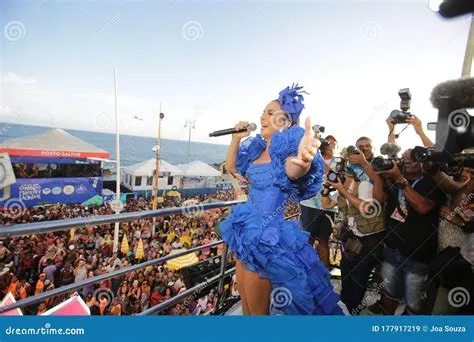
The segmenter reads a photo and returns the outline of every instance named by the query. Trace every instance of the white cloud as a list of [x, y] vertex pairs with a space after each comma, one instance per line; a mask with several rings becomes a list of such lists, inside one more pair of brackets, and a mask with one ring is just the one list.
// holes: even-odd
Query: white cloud
[[12, 113], [11, 107], [10, 109], [8, 106], [4, 106], [6, 107], [0, 105], [0, 113], [3, 114], [7, 115]]
[[[436, 121], [437, 115], [428, 100], [431, 88], [443, 79], [450, 78], [446, 75], [434, 75], [427, 72], [401, 74], [394, 70], [387, 71], [381, 77], [383, 68], [379, 66], [373, 70], [354, 70], [346, 75], [345, 81], [333, 79], [302, 80], [311, 95], [306, 98], [306, 109], [303, 113], [302, 119], [310, 115], [313, 124], [320, 124], [326, 127], [326, 134], [334, 134], [338, 139], [341, 147], [353, 144], [358, 137], [363, 135], [371, 137], [378, 148], [386, 139], [388, 133], [385, 122], [391, 110], [398, 109], [400, 100], [397, 94], [399, 86], [408, 85], [413, 93], [412, 112], [418, 115], [424, 124], [430, 121]], [[1, 104], [1, 121], [37, 125], [50, 125], [53, 119], [56, 127], [113, 133], [115, 129], [114, 98], [113, 93], [95, 92], [82, 89], [48, 88], [40, 80], [36, 80], [9, 72], [3, 76], [0, 92], [3, 90], [3, 100]], [[261, 111], [266, 103], [265, 99], [271, 100], [274, 96], [260, 92], [256, 92], [252, 89], [238, 89], [229, 85], [229, 93], [223, 97], [210, 100], [203, 99], [199, 105], [189, 106], [193, 99], [188, 98], [184, 101], [183, 95], [179, 94], [167, 98], [163, 105], [165, 116], [162, 125], [162, 138], [188, 140], [188, 129], [184, 127], [185, 120], [196, 120], [196, 129], [192, 130], [192, 140], [224, 144], [229, 143], [230, 137], [208, 138], [209, 132], [232, 126], [240, 119], [258, 123]], [[129, 134], [155, 137], [157, 132], [159, 105], [159, 100], [142, 98], [134, 94], [119, 92], [118, 107], [121, 134]], [[421, 143], [411, 127], [401, 134], [399, 142], [404, 149]], [[427, 133], [434, 141], [434, 132]], [[404, 125], [398, 125], [396, 131], [400, 131]], [[285, 80], [275, 80], [276, 85]], [[135, 120], [135, 115], [144, 120]]]
[[[91, 92], [86, 89], [71, 89], [49, 88], [37, 80], [10, 72], [3, 75], [0, 90], [2, 94], [1, 113], [0, 121], [36, 125], [50, 125], [53, 120], [56, 127], [84, 130], [106, 132], [110, 133], [115, 132], [115, 122], [114, 97], [113, 93], [103, 93]], [[125, 134], [149, 136], [155, 136], [158, 119], [159, 105], [149, 100], [140, 98], [131, 94], [118, 92], [118, 109], [121, 134]], [[169, 115], [163, 123], [163, 138], [187, 139], [187, 130], [183, 129], [182, 125], [177, 125]], [[135, 119], [136, 116], [144, 120], [142, 121]]]
[[4, 75], [3, 74], [2, 80], [4, 84], [11, 84], [30, 85], [37, 84], [36, 80], [32, 78], [27, 78], [23, 77], [11, 72], [9, 72]]

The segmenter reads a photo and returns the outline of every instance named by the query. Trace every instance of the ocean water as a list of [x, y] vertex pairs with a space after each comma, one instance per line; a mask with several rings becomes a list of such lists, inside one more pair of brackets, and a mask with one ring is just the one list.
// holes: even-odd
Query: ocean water
[[[156, 138], [120, 135], [120, 144], [121, 166], [128, 166], [155, 157], [155, 155], [152, 150], [156, 143]], [[190, 156], [189, 161], [200, 160], [209, 164], [213, 164], [222, 163], [225, 159], [228, 146], [195, 142], [191, 141], [190, 148]], [[78, 138], [103, 149], [110, 153], [110, 159], [115, 160], [115, 135], [113, 134], [64, 129], [70, 134]], [[160, 158], [172, 164], [187, 163], [188, 142], [179, 140], [161, 139], [161, 145]], [[22, 125], [3, 123], [0, 122], [0, 143], [8, 139], [40, 134], [51, 130], [51, 128], [35, 126]], [[108, 163], [104, 167], [113, 169], [113, 164]]]

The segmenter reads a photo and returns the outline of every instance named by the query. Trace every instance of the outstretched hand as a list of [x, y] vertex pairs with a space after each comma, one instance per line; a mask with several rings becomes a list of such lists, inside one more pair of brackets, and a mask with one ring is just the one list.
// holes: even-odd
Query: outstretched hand
[[311, 121], [308, 116], [305, 121], [305, 131], [304, 135], [300, 141], [298, 149], [298, 155], [294, 158], [291, 159], [291, 163], [298, 166], [302, 168], [309, 168], [309, 167], [317, 152], [317, 149], [320, 147], [321, 143], [318, 139], [314, 137], [314, 133], [312, 132]]
[[419, 133], [423, 132], [423, 129], [421, 120], [416, 116], [412, 114], [411, 116], [407, 117], [406, 122], [414, 127], [416, 133], [420, 134]]

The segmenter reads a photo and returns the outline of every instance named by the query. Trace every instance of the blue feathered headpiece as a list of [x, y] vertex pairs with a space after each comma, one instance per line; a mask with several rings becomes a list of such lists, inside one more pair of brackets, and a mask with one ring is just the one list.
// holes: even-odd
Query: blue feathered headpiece
[[292, 86], [286, 88], [280, 92], [278, 100], [280, 104], [282, 109], [290, 114], [292, 122], [296, 122], [300, 115], [304, 107], [303, 100], [304, 102], [304, 98], [302, 94], [309, 94], [306, 92], [300, 90], [304, 87], [297, 84], [292, 84]]

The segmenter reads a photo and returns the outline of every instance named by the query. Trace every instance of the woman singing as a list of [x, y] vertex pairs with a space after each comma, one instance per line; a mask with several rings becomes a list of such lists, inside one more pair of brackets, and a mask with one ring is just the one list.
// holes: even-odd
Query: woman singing
[[[297, 125], [298, 119], [304, 107], [301, 88], [296, 85], [282, 90], [278, 99], [269, 103], [261, 116], [261, 133], [254, 138], [249, 138], [241, 143], [241, 139], [248, 136], [249, 132], [234, 134], [227, 155], [226, 168], [239, 179], [249, 184], [249, 193], [247, 202], [233, 207], [231, 215], [219, 223], [220, 233], [238, 259], [236, 273], [238, 290], [241, 296], [244, 315], [266, 315], [271, 314], [300, 315], [337, 315], [343, 313], [337, 303], [339, 299], [330, 283], [330, 275], [318, 258], [315, 251], [308, 242], [309, 234], [299, 229], [299, 221], [284, 220], [284, 204], [289, 200], [297, 202], [313, 196], [320, 191], [324, 169], [324, 162], [317, 149], [321, 143], [311, 134], [311, 121], [307, 117], [304, 129]], [[245, 128], [248, 122], [240, 122], [235, 128]]]

